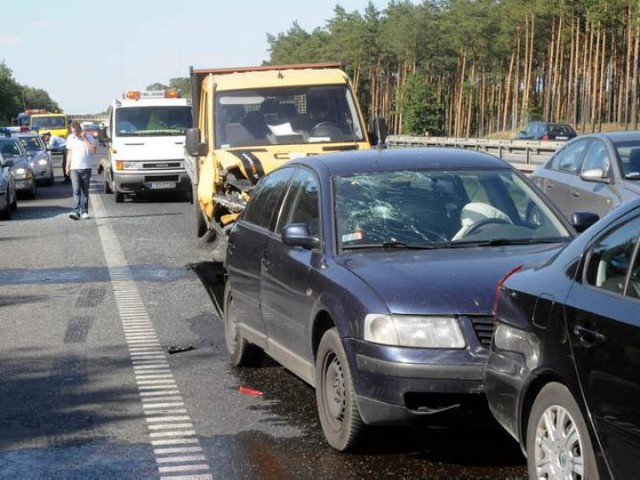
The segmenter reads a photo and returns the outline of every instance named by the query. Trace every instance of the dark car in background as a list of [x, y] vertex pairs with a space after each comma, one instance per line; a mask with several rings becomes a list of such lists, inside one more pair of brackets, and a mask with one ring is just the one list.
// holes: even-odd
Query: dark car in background
[[577, 136], [576, 131], [568, 123], [547, 122], [537, 121], [528, 124], [525, 129], [518, 133], [514, 139], [519, 140], [567, 141]]
[[0, 219], [9, 220], [13, 211], [17, 210], [17, 195], [15, 185], [15, 178], [12, 168], [13, 164], [13, 160], [7, 159], [0, 153]]
[[530, 478], [604, 478], [627, 479], [637, 478], [640, 471], [640, 200], [636, 199], [621, 206], [580, 235], [550, 262], [540, 268], [530, 268], [514, 273], [499, 288], [496, 301], [496, 330], [487, 366], [485, 386], [491, 410], [496, 418], [520, 443], [527, 456]]
[[34, 171], [30, 163], [28, 154], [21, 141], [17, 138], [10, 135], [8, 136], [0, 137], [0, 152], [6, 160], [11, 160], [13, 163], [12, 169], [15, 177], [16, 187], [16, 191], [26, 197], [31, 199], [35, 198], [36, 192], [36, 184]]
[[559, 150], [543, 165], [537, 167], [531, 175], [532, 179], [542, 190], [560, 209], [568, 219], [575, 210], [584, 210], [591, 211], [603, 216], [622, 203], [637, 198], [640, 194], [640, 131], [617, 132], [583, 135], [573, 140]]
[[15, 135], [22, 143], [28, 155], [30, 164], [33, 170], [34, 177], [37, 183], [52, 186], [55, 181], [54, 169], [51, 157], [51, 153], [48, 150], [41, 137], [35, 133], [19, 133]]
[[224, 324], [226, 345], [235, 366], [258, 365], [265, 352], [316, 389], [317, 406], [323, 431], [330, 445], [341, 451], [357, 448], [367, 425], [406, 424], [413, 423], [478, 425], [489, 417], [482, 389], [484, 369], [493, 329], [493, 305], [496, 282], [515, 265], [544, 262], [574, 236], [574, 230], [517, 170], [493, 156], [468, 150], [426, 149], [353, 151], [294, 160], [260, 180], [240, 218], [230, 229], [224, 266], [206, 262], [193, 266], [211, 295]]

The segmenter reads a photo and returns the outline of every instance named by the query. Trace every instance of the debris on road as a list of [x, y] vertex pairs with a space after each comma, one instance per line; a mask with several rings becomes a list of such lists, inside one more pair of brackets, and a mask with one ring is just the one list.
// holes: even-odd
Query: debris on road
[[262, 392], [246, 387], [240, 386], [238, 389], [240, 393], [253, 396], [262, 396], [263, 394]]
[[187, 346], [172, 346], [168, 347], [167, 352], [170, 354], [178, 353], [196, 349], [193, 345], [189, 345]]

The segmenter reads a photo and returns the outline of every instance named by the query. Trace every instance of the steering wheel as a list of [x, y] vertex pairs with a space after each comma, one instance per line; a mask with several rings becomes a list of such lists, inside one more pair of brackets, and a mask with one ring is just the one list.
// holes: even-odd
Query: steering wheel
[[487, 218], [473, 224], [465, 234], [465, 237], [472, 234], [481, 227], [487, 225], [492, 224], [513, 225], [510, 221], [500, 218]]
[[332, 122], [321, 122], [316, 125], [310, 130], [310, 136], [314, 137], [319, 136], [327, 136], [331, 137], [344, 135], [342, 131], [338, 125]]

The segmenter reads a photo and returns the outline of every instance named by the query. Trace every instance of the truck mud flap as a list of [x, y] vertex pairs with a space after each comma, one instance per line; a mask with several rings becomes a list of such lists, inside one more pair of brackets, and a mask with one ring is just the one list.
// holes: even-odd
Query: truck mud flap
[[188, 264], [187, 267], [195, 272], [211, 299], [216, 312], [221, 319], [223, 317], [224, 293], [226, 278], [224, 270], [224, 266], [221, 262], [209, 261], [205, 261]]

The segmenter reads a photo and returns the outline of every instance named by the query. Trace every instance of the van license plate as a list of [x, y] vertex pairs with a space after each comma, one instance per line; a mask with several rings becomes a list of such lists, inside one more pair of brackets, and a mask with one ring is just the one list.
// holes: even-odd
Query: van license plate
[[174, 182], [152, 182], [148, 185], [150, 189], [175, 189], [176, 187], [176, 183]]

